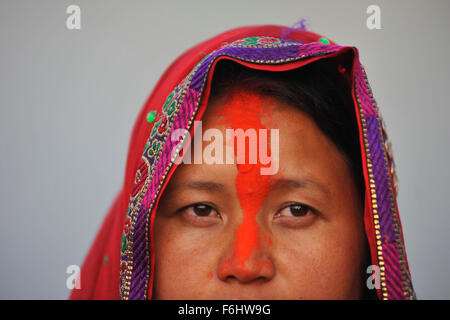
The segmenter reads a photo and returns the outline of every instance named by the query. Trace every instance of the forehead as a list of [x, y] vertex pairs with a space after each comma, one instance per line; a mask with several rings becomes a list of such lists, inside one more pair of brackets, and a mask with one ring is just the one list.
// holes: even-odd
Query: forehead
[[[328, 152], [337, 151], [337, 149], [328, 137], [325, 136], [311, 117], [296, 107], [273, 97], [245, 90], [237, 90], [221, 97], [210, 102], [202, 120], [204, 130], [212, 128], [222, 130], [229, 128], [234, 129], [240, 128], [244, 129], [278, 129], [280, 134], [280, 153], [282, 149], [286, 151], [293, 149], [300, 151], [308, 151], [309, 154], [322, 154], [327, 150]], [[302, 155], [306, 156], [306, 152]]]
[[244, 89], [235, 89], [224, 94], [209, 102], [205, 115], [203, 119], [205, 125], [216, 126], [224, 126], [228, 128], [237, 128], [235, 127], [245, 128], [260, 127], [269, 125], [268, 120], [270, 120], [271, 112], [275, 110], [280, 110], [286, 107], [291, 107], [275, 99]]
[[[252, 128], [256, 130], [263, 128], [269, 131], [275, 129], [279, 130], [279, 141], [278, 146], [271, 146], [271, 148], [278, 147], [279, 153], [279, 171], [276, 175], [280, 178], [287, 176], [297, 176], [312, 177], [316, 180], [341, 180], [348, 170], [345, 158], [327, 136], [323, 134], [314, 121], [305, 113], [294, 106], [275, 98], [244, 90], [237, 90], [221, 96], [208, 103], [208, 107], [202, 120], [203, 133], [209, 129], [216, 129], [222, 132], [224, 138], [226, 134], [225, 129], [236, 129], [241, 128], [245, 130]], [[207, 164], [203, 163], [194, 165], [185, 164], [180, 167], [180, 176], [187, 177], [192, 175], [197, 177], [208, 176], [220, 179], [230, 170], [237, 174], [236, 165], [222, 164]], [[204, 150], [208, 144], [206, 141], [203, 145]], [[227, 143], [223, 138], [223, 146]]]

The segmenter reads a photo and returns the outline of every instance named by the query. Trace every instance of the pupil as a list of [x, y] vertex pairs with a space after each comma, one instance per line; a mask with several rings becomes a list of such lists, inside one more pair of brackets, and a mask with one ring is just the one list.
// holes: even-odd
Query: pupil
[[194, 207], [194, 211], [196, 215], [201, 216], [207, 216], [209, 215], [211, 211], [211, 207], [208, 207], [210, 206], [199, 204], [201, 205], [195, 205]]
[[308, 210], [309, 209], [305, 206], [301, 205], [292, 205], [290, 206], [290, 210], [292, 214], [292, 215], [297, 216], [305, 216], [307, 214]]

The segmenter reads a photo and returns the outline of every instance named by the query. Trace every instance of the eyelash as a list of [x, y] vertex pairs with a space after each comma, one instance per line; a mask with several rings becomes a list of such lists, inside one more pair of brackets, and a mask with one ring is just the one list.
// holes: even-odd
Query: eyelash
[[306, 212], [302, 214], [297, 216], [291, 213], [291, 215], [288, 215], [296, 218], [299, 217], [305, 217], [310, 213], [315, 214], [315, 210], [309, 206], [301, 203], [291, 203], [287, 205], [286, 205], [275, 214], [275, 217], [280, 217], [282, 212], [286, 209], [290, 208], [290, 209], [295, 206], [297, 207], [301, 207], [301, 209], [306, 210]]
[[[182, 209], [179, 210], [179, 212], [185, 212], [189, 209], [193, 209], [193, 211], [196, 206], [202, 206], [206, 207], [212, 211], [215, 211], [217, 216], [221, 218], [221, 216], [217, 209], [216, 209], [211, 205], [204, 203], [195, 203], [182, 208]], [[194, 213], [195, 214], [191, 214], [197, 218], [209, 217], [211, 216], [210, 214], [202, 216], [203, 215], [198, 215]]]

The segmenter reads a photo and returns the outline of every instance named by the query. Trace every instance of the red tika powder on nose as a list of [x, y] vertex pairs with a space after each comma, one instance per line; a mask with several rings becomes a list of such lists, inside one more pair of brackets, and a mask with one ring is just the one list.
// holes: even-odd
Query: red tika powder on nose
[[[270, 189], [269, 180], [270, 175], [261, 175], [261, 168], [269, 166], [260, 163], [259, 158], [259, 129], [266, 129], [261, 122], [261, 115], [263, 102], [261, 96], [255, 93], [244, 91], [238, 91], [233, 94], [221, 111], [222, 114], [226, 117], [225, 124], [235, 130], [239, 128], [244, 130], [251, 129], [255, 129], [258, 137], [257, 150], [257, 164], [249, 164], [250, 155], [249, 152], [249, 144], [246, 140], [245, 155], [245, 164], [237, 164], [238, 172], [235, 184], [241, 208], [243, 212], [243, 220], [235, 234], [236, 240], [234, 250], [233, 259], [234, 263], [245, 264], [254, 250], [261, 247], [259, 231], [258, 225], [256, 221], [256, 216]], [[237, 156], [237, 139], [234, 137], [234, 152]], [[270, 144], [267, 147], [269, 153], [270, 151]], [[266, 140], [270, 142], [270, 137]], [[268, 135], [271, 131], [267, 130]]]

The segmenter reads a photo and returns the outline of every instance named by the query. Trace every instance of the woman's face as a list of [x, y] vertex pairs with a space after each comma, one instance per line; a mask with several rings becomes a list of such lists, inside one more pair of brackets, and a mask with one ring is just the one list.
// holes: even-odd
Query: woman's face
[[[252, 166], [227, 164], [181, 164], [175, 171], [160, 200], [154, 222], [155, 273], [152, 298], [162, 299], [359, 299], [362, 293], [362, 271], [365, 258], [365, 241], [362, 203], [350, 169], [345, 157], [307, 115], [291, 106], [277, 100], [245, 91], [241, 91], [215, 100], [209, 105], [202, 122], [203, 132], [211, 128], [219, 129], [225, 138], [227, 129], [279, 129], [279, 144], [270, 146], [270, 151], [279, 150], [278, 171], [272, 175], [260, 175], [260, 163]], [[223, 139], [224, 150], [229, 140]], [[209, 144], [204, 142], [203, 149]]]

